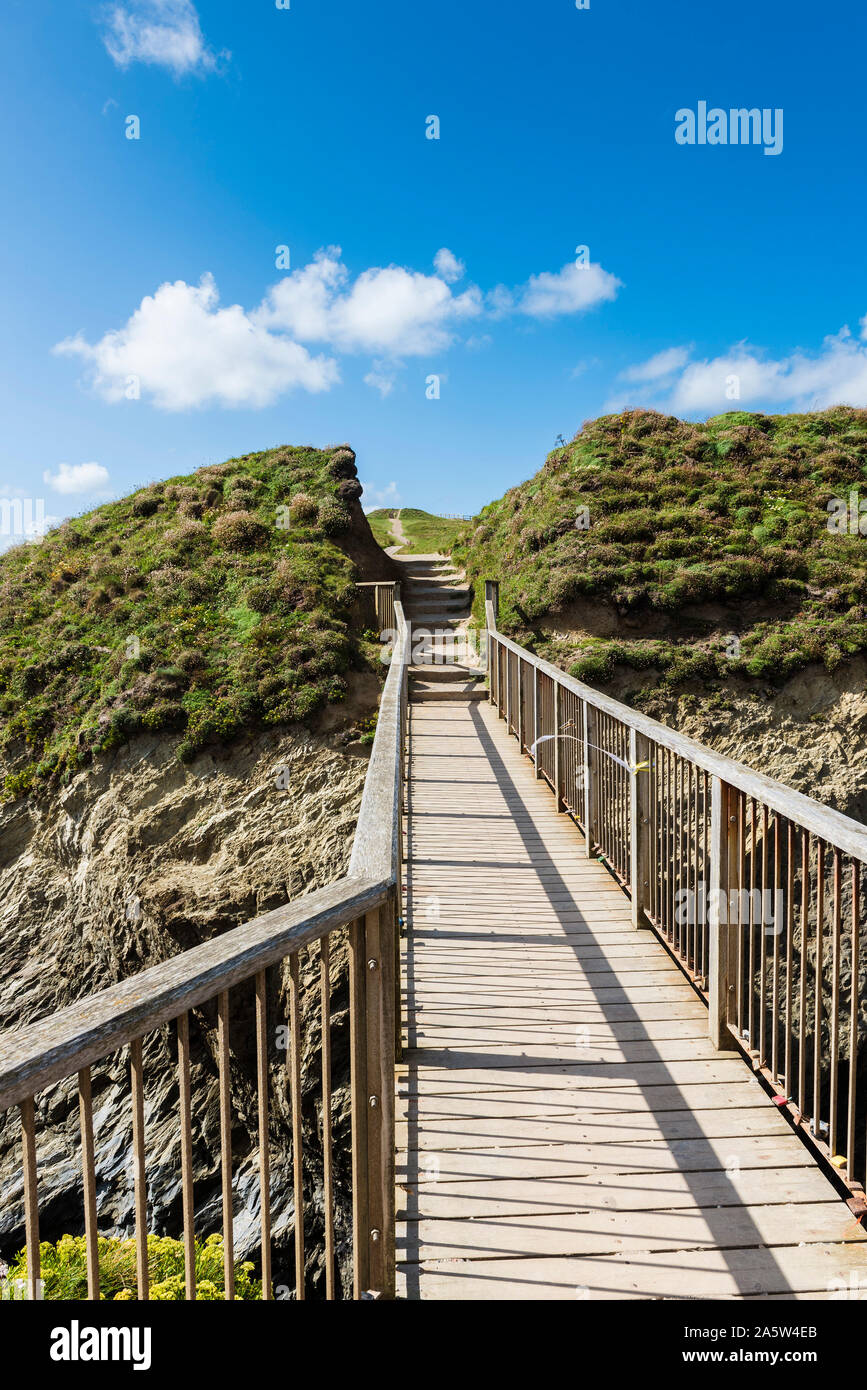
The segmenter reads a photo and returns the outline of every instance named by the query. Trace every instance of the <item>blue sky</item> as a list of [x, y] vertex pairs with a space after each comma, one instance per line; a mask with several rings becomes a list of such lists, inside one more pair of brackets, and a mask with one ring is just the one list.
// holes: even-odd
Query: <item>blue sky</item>
[[[3, 313], [0, 495], [43, 498], [50, 516], [70, 515], [146, 482], [276, 443], [353, 443], [369, 505], [384, 500], [467, 514], [535, 471], [556, 440], [605, 410], [643, 403], [699, 419], [728, 408], [782, 410], [867, 401], [864, 13], [860, 4], [739, 0], [713, 8], [685, 0], [593, 0], [580, 11], [571, 0], [441, 0], [433, 7], [389, 0], [292, 0], [288, 11], [267, 0], [5, 1], [0, 54], [1, 174], [6, 212], [0, 256]], [[761, 144], [678, 144], [676, 112], [712, 108], [783, 111], [781, 152], [770, 155]], [[276, 267], [276, 247], [289, 246], [289, 269]], [[439, 140], [425, 138], [430, 115], [440, 118]], [[130, 115], [140, 118], [140, 139], [126, 138]]]

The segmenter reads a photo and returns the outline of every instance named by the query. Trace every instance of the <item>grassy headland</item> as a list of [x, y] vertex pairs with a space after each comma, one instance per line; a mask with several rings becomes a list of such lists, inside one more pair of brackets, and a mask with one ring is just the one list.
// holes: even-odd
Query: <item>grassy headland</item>
[[74, 772], [97, 753], [121, 746], [139, 732], [164, 730], [178, 733], [178, 756], [186, 762], [208, 744], [225, 741], [256, 727], [310, 720], [327, 705], [345, 699], [351, 669], [379, 669], [373, 645], [364, 641], [353, 618], [357, 578], [388, 578], [389, 561], [378, 551], [360, 509], [354, 454], [347, 445], [325, 450], [285, 447], [244, 456], [148, 487], [65, 523], [38, 543], [23, 544], [0, 556], [0, 759], [7, 798]]
[[555, 449], [537, 474], [483, 509], [450, 550], [476, 584], [476, 616], [482, 620], [483, 578], [501, 580], [501, 627], [589, 683], [607, 682], [619, 668], [654, 668], [656, 682], [673, 686], [697, 679], [710, 684], [734, 674], [773, 681], [815, 661], [832, 671], [849, 656], [867, 649], [867, 539], [843, 522], [830, 529], [835, 498], [848, 505], [861, 487], [867, 500], [867, 411], [840, 407], [821, 412], [775, 417], [736, 411], [698, 425], [643, 409], [588, 422], [570, 443]]

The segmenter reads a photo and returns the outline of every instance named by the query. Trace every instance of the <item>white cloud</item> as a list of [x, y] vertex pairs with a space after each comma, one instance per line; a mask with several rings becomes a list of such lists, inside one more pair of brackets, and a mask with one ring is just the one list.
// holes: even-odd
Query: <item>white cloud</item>
[[302, 345], [272, 332], [237, 305], [219, 309], [219, 295], [212, 277], [205, 274], [197, 287], [181, 281], [163, 284], [153, 296], [147, 296], [121, 329], [107, 333], [92, 346], [79, 335], [56, 345], [55, 352], [80, 357], [88, 365], [95, 388], [108, 401], [119, 401], [129, 394], [130, 383], [162, 409], [176, 411], [213, 404], [230, 407], [271, 405], [284, 391], [299, 387], [311, 392], [325, 391], [339, 380], [337, 364], [331, 357], [312, 357]]
[[134, 62], [163, 66], [171, 71], [176, 77], [192, 71], [209, 72], [217, 66], [218, 58], [206, 45], [198, 14], [192, 0], [130, 0], [130, 3], [112, 5], [106, 15], [105, 47], [115, 63], [124, 69]]
[[441, 278], [447, 282], [451, 283], [462, 278], [465, 272], [465, 264], [448, 249], [443, 247], [436, 254], [434, 258], [434, 266]]
[[444, 279], [394, 266], [364, 270], [352, 283], [337, 247], [319, 252], [311, 264], [289, 275], [272, 287], [256, 317], [258, 322], [290, 332], [299, 340], [326, 342], [341, 352], [369, 352], [396, 357], [422, 355], [445, 349], [455, 340], [454, 325], [482, 313], [481, 292], [474, 286], [456, 297]]
[[600, 365], [600, 360], [597, 356], [591, 358], [582, 360], [573, 365], [568, 374], [571, 380], [577, 379], [589, 370]]
[[512, 312], [515, 306], [515, 296], [506, 286], [501, 284], [489, 291], [485, 297], [486, 308], [491, 316], [495, 318], [500, 318]]
[[56, 345], [53, 351], [82, 359], [95, 390], [111, 402], [144, 397], [164, 410], [183, 410], [202, 406], [265, 407], [293, 387], [313, 392], [328, 390], [341, 379], [335, 355], [312, 355], [307, 345], [324, 344], [335, 354], [369, 354], [372, 361], [364, 380], [384, 397], [392, 391], [404, 358], [430, 356], [450, 348], [462, 335], [468, 348], [484, 346], [491, 340], [485, 332], [463, 334], [467, 325], [501, 318], [509, 311], [541, 318], [578, 311], [615, 295], [619, 281], [599, 266], [565, 268], [556, 275], [536, 275], [512, 292], [500, 286], [485, 298], [475, 284], [457, 295], [447, 280], [461, 263], [443, 247], [435, 257], [441, 274], [429, 275], [395, 265], [368, 268], [352, 279], [337, 246], [318, 251], [313, 260], [274, 283], [257, 308], [220, 307], [218, 288], [207, 272], [196, 286], [182, 280], [164, 284], [143, 299], [124, 325], [91, 343], [80, 333]]
[[570, 261], [557, 273], [544, 272], [531, 276], [525, 284], [510, 292], [514, 309], [521, 314], [540, 319], [587, 311], [599, 304], [614, 299], [622, 283], [619, 279], [596, 263], [578, 264]]
[[[619, 397], [609, 402], [606, 409], [619, 410], [628, 405], [656, 403], [662, 408], [683, 415], [709, 414], [740, 409], [780, 407], [786, 409], [815, 410], [841, 404], [867, 408], [867, 316], [860, 321], [860, 342], [845, 325], [837, 334], [827, 336], [818, 350], [811, 353], [800, 348], [777, 359], [746, 343], [737, 344], [721, 355], [697, 361], [684, 360], [685, 348], [673, 348], [621, 374], [623, 378], [638, 384], [629, 399]], [[667, 364], [667, 372], [655, 369]]]
[[71, 465], [61, 462], [57, 473], [52, 475], [49, 470], [44, 471], [42, 480], [56, 492], [67, 495], [89, 493], [104, 490], [109, 478], [108, 470], [102, 465], [96, 462], [86, 462], [81, 464]]
[[689, 360], [690, 352], [687, 347], [673, 347], [659, 352], [646, 361], [629, 368], [620, 374], [622, 379], [635, 382], [645, 382], [656, 381], [672, 375], [686, 365]]
[[362, 482], [363, 494], [365, 498], [364, 511], [368, 512], [383, 507], [392, 507], [398, 504], [400, 499], [396, 481], [391, 481], [383, 488], [377, 488]]
[[780, 359], [768, 358], [743, 343], [717, 358], [688, 364], [673, 388], [671, 398], [672, 409], [685, 413], [743, 408], [753, 405], [785, 405], [795, 408], [824, 409], [836, 404], [867, 406], [867, 349], [854, 339], [847, 327], [837, 334], [826, 338], [820, 350], [811, 355], [800, 350]]
[[393, 364], [378, 361], [374, 363], [372, 369], [363, 378], [365, 383], [378, 390], [383, 398], [391, 393], [395, 384], [395, 373]]

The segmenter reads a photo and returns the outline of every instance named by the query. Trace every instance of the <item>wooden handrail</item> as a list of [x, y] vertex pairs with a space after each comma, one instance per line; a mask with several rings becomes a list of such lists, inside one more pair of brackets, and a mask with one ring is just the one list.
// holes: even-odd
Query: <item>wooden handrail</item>
[[494, 633], [498, 643], [593, 707], [614, 717], [629, 728], [691, 762], [697, 767], [762, 802], [831, 844], [867, 864], [867, 829], [857, 821], [739, 762], [721, 754], [575, 679], [498, 632], [490, 599], [485, 607], [489, 631]]
[[0, 1110], [4, 1110], [222, 992], [387, 901], [390, 881], [347, 877], [308, 894], [75, 1003], [43, 1020], [0, 1034]]
[[388, 674], [380, 703], [376, 732], [358, 818], [349, 868], [349, 875], [383, 877], [397, 881], [400, 852], [399, 830], [402, 774], [402, 754], [407, 693], [409, 644], [409, 629], [400, 600], [394, 600], [395, 638]]

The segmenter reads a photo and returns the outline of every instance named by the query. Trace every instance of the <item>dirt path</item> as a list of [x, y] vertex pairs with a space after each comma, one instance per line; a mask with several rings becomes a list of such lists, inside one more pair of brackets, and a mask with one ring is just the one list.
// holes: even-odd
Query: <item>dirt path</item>
[[390, 532], [397, 540], [397, 544], [386, 548], [388, 554], [395, 554], [397, 551], [410, 545], [410, 541], [403, 530], [400, 519], [402, 509], [399, 509], [392, 520], [390, 526]]

